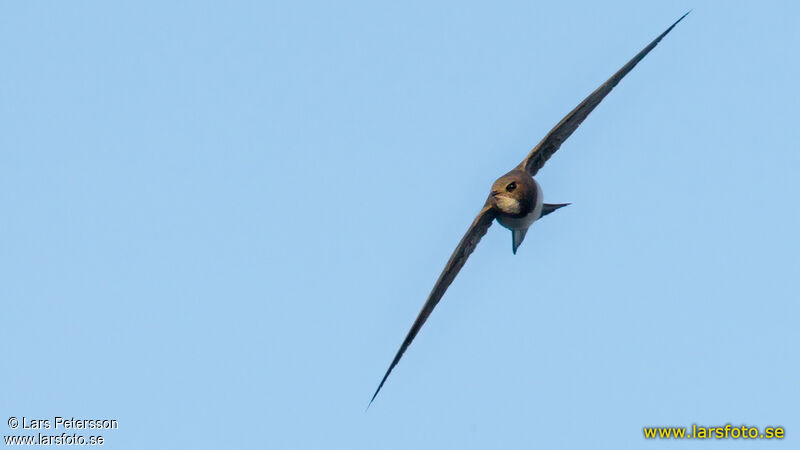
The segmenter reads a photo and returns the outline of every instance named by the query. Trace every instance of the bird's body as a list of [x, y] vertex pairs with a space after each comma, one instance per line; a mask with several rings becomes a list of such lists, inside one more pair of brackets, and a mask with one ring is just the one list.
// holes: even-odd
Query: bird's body
[[543, 204], [542, 189], [533, 177], [611, 90], [667, 35], [688, 13], [686, 13], [629, 61], [610, 78], [587, 97], [554, 127], [518, 166], [499, 178], [493, 183], [490, 194], [482, 208], [452, 254], [423, 307], [404, 340], [370, 401], [370, 405], [394, 368], [470, 255], [495, 219], [503, 226], [512, 231], [512, 250], [515, 254], [529, 228], [536, 220], [568, 204]]
[[493, 183], [490, 196], [487, 202], [493, 202], [497, 211], [496, 219], [499, 224], [512, 231], [512, 250], [515, 254], [526, 234], [529, 227], [542, 216], [544, 203], [541, 186], [533, 177], [523, 170], [515, 169], [501, 177]]

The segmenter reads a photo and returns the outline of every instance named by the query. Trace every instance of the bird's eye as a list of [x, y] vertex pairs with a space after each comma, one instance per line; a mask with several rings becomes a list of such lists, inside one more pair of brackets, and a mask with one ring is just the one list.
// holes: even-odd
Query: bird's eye
[[515, 190], [516, 188], [517, 187], [515, 182], [512, 182], [506, 186], [506, 190], [507, 192], [511, 192]]

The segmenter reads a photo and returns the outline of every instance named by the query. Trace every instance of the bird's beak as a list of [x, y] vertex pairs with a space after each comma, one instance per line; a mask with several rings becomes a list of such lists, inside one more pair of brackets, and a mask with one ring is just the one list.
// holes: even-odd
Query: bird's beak
[[499, 191], [493, 190], [491, 192], [491, 196], [493, 197], [498, 195], [499, 193]]

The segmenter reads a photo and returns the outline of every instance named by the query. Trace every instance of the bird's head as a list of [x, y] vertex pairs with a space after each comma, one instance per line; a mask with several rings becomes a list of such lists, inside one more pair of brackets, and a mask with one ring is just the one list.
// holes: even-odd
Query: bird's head
[[503, 213], [511, 215], [523, 215], [528, 213], [532, 203], [531, 195], [535, 200], [536, 190], [535, 183], [530, 175], [523, 171], [519, 170], [514, 170], [498, 178], [492, 185], [490, 198], [496, 207]]

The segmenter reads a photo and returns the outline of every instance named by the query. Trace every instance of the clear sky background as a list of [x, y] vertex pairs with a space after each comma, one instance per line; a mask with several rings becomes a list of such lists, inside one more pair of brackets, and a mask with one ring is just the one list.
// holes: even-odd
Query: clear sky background
[[[117, 418], [122, 428], [105, 433], [108, 448], [183, 448], [356, 449], [797, 448], [800, 431], [800, 251], [799, 2], [686, 2], [231, 2], [4, 2], [0, 8], [0, 282], [2, 361], [0, 428], [7, 435], [6, 417]], [[515, 257], [509, 231], [493, 225], [367, 413], [367, 403], [444, 264], [481, 205], [492, 181], [518, 163], [555, 122], [689, 8], [693, 12], [613, 91], [538, 175], [547, 201], [574, 203], [536, 224]], [[788, 436], [781, 442], [650, 442], [642, 438], [643, 425], [687, 425], [784, 425]]]

